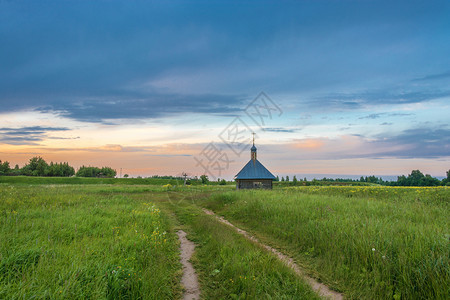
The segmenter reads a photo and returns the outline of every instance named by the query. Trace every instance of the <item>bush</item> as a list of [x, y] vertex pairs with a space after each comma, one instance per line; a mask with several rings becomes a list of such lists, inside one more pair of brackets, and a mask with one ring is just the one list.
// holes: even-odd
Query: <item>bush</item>
[[116, 176], [117, 172], [113, 169], [109, 167], [102, 167], [101, 169], [97, 167], [89, 167], [83, 166], [77, 171], [76, 176], [81, 177], [103, 177], [112, 178]]

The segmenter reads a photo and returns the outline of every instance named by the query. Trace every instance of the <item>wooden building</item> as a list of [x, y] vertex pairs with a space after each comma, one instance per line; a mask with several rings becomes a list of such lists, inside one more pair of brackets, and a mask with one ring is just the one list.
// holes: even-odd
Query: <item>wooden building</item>
[[276, 179], [274, 175], [261, 164], [257, 159], [257, 149], [254, 144], [254, 138], [253, 140], [253, 145], [251, 148], [251, 159], [241, 170], [235, 177], [237, 189], [272, 189], [272, 182]]

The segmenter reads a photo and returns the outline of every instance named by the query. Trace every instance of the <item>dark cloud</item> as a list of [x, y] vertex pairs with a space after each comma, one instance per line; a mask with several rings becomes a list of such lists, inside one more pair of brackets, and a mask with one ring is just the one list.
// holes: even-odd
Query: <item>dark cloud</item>
[[411, 159], [416, 158], [429, 159], [433, 159], [450, 156], [450, 130], [437, 128], [418, 128], [405, 130], [396, 135], [390, 134], [383, 134], [378, 136], [373, 140], [367, 141], [363, 136], [359, 136], [364, 139], [363, 148], [374, 150], [368, 153], [360, 154], [356, 152], [352, 153], [341, 153], [342, 158], [370, 158], [374, 159], [387, 157], [401, 159]]
[[243, 106], [243, 100], [241, 96], [213, 95], [190, 95], [168, 94], [153, 94], [140, 98], [134, 99], [114, 97], [107, 99], [72, 100], [65, 102], [55, 102], [49, 106], [37, 107], [36, 110], [42, 112], [55, 111], [66, 117], [81, 121], [92, 122], [99, 122], [108, 123], [104, 120], [125, 119], [139, 119], [158, 118], [173, 114], [184, 113], [200, 113], [220, 115], [233, 115], [241, 111]]
[[[232, 95], [254, 95], [262, 90], [297, 94], [312, 90], [350, 90], [348, 86], [360, 86], [360, 81], [381, 78], [388, 74], [407, 74], [413, 66], [421, 69], [440, 64], [448, 55], [448, 45], [437, 42], [448, 37], [448, 4], [444, 1], [435, 6], [424, 6], [418, 2], [406, 5], [402, 3], [361, 1], [357, 3], [323, 3], [319, 1], [292, 1], [281, 6], [275, 1], [265, 1], [263, 5], [237, 1], [224, 1], [211, 5], [201, 2], [191, 5], [182, 2], [110, 1], [106, 3], [91, 1], [43, 1], [0, 1], [0, 102], [2, 112], [39, 107], [40, 111], [57, 110], [74, 119], [91, 122], [119, 118], [159, 118], [169, 113], [196, 112], [220, 114], [238, 111], [240, 97]], [[361, 94], [336, 94], [314, 99], [317, 108], [327, 106], [334, 109], [354, 109], [366, 104], [422, 102], [439, 95], [419, 91], [403, 95]], [[155, 88], [146, 94], [142, 86], [166, 78], [176, 78], [168, 88]], [[177, 91], [179, 77], [187, 78], [187, 92]], [[198, 76], [202, 79], [193, 84], [188, 80]], [[423, 45], [427, 45], [427, 51], [421, 51]], [[403, 49], [409, 49], [406, 56]]]
[[[344, 110], [360, 108], [376, 105], [386, 104], [390, 105], [419, 103], [431, 101], [436, 99], [450, 96], [450, 90], [415, 91], [403, 92], [383, 90], [384, 91], [371, 91], [359, 93], [334, 93], [314, 98], [310, 103], [323, 109], [323, 107], [327, 107], [330, 109], [339, 109]], [[383, 113], [381, 114], [372, 114], [363, 118], [367, 118], [372, 119], [380, 117]], [[390, 116], [406, 116], [411, 114], [395, 113]]]
[[[381, 159], [387, 158], [404, 159], [431, 159], [446, 158], [450, 157], [450, 129], [443, 127], [436, 127], [434, 128], [420, 128], [404, 130], [396, 134], [389, 132], [375, 136], [369, 138], [360, 134], [345, 135], [338, 138], [326, 138], [314, 139], [294, 140], [294, 147], [297, 147], [303, 151], [302, 157], [310, 159], [323, 159], [327, 160], [340, 159], [354, 159], [358, 158]], [[295, 159], [295, 156], [285, 155], [282, 159]], [[280, 145], [281, 148], [289, 147], [289, 145]], [[291, 154], [297, 155], [295, 151]], [[315, 152], [310, 150], [315, 148]], [[312, 146], [321, 146], [316, 148]], [[307, 147], [311, 145], [311, 148]]]
[[79, 135], [78, 137], [67, 137], [69, 138], [65, 137], [48, 137], [48, 139], [64, 140], [69, 140], [80, 139]]
[[418, 129], [408, 129], [395, 136], [379, 136], [377, 141], [374, 141], [375, 144], [387, 145], [391, 146], [391, 149], [395, 149], [401, 147], [401, 150], [391, 150], [378, 153], [379, 156], [393, 156], [399, 158], [431, 158], [446, 157], [450, 156], [450, 129], [416, 128]]
[[366, 116], [358, 118], [360, 119], [375, 119], [379, 118], [384, 115], [386, 114], [384, 113], [375, 113], [373, 114], [368, 115]]
[[421, 81], [438, 80], [443, 79], [450, 78], [450, 71], [445, 72], [436, 74], [434, 74], [430, 75], [415, 79], [412, 81]]
[[384, 116], [391, 117], [395, 117], [410, 116], [415, 115], [412, 113], [375, 113], [360, 117], [358, 118], [361, 119], [377, 119]]
[[263, 129], [264, 131], [273, 132], [278, 132], [293, 133], [298, 131], [298, 129], [291, 129], [280, 127], [267, 127]]
[[412, 116], [416, 114], [413, 113], [389, 113], [388, 116]]
[[[22, 127], [18, 128], [6, 127], [0, 128], [0, 143], [15, 145], [38, 145], [38, 141], [39, 142], [49, 137], [48, 137], [47, 133], [52, 132], [56, 132], [67, 131], [71, 129], [64, 127], [50, 127], [32, 126], [30, 127]], [[50, 137], [50, 138], [64, 139], [66, 138]]]

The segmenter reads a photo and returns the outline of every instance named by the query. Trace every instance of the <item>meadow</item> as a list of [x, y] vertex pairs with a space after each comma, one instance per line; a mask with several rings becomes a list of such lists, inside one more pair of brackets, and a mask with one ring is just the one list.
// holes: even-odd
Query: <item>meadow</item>
[[166, 217], [154, 204], [150, 199], [132, 199], [124, 194], [105, 191], [103, 186], [85, 186], [81, 189], [77, 186], [35, 186], [31, 187], [3, 185], [0, 189], [0, 298], [5, 299], [55, 298], [66, 299], [104, 299], [135, 299], [147, 294], [153, 299], [176, 298], [181, 290], [178, 286], [178, 276], [179, 268], [177, 239]]
[[232, 185], [196, 186], [183, 187], [180, 182], [154, 181], [150, 184], [111, 182], [107, 184], [101, 179], [84, 182], [52, 181], [46, 178], [29, 182], [3, 177], [0, 181], [0, 299], [86, 299], [180, 299], [184, 291], [179, 283], [182, 274], [176, 230], [183, 229], [197, 245], [192, 261], [199, 277], [201, 293], [204, 299], [314, 299], [319, 298], [304, 281], [263, 248], [247, 240], [211, 216], [205, 215], [201, 208], [208, 208], [224, 216], [234, 224], [247, 230], [264, 242], [293, 257], [309, 274], [352, 299], [446, 299], [449, 292], [450, 275], [449, 210], [450, 190], [446, 188], [400, 188], [371, 186], [357, 187], [287, 187], [266, 191], [236, 191]]
[[450, 189], [446, 188], [354, 187], [297, 187], [271, 191], [242, 191], [238, 193], [225, 193], [216, 195], [202, 204], [222, 214], [239, 226], [253, 233], [266, 242], [287, 252], [308, 270], [311, 275], [323, 281], [349, 298], [362, 299], [446, 299], [450, 293], [450, 278], [449, 257], [450, 253], [449, 216]]

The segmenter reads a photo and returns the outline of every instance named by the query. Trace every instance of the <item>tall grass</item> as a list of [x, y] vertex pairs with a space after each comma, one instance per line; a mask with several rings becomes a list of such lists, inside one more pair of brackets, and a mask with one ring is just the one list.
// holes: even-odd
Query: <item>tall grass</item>
[[100, 178], [78, 177], [45, 177], [23, 176], [0, 176], [0, 183], [13, 184], [41, 185], [42, 184], [79, 184], [83, 185], [90, 184], [102, 184], [125, 185], [163, 185], [167, 184], [176, 185], [182, 185], [184, 181], [173, 179], [147, 178]]
[[192, 259], [199, 276], [201, 287], [202, 299], [320, 299], [309, 286], [304, 283], [293, 271], [284, 265], [276, 258], [265, 250], [248, 241], [229, 227], [218, 222], [214, 217], [206, 215], [197, 207], [189, 201], [184, 199], [176, 204], [167, 202], [161, 205], [169, 210], [174, 212], [189, 234], [189, 238], [193, 239], [197, 244], [195, 253]]
[[[101, 178], [79, 177], [47, 177], [25, 176], [0, 176], [0, 183], [7, 184], [22, 184], [31, 185], [54, 184], [79, 184], [83, 185], [90, 184], [131, 185], [164, 185], [169, 184], [173, 186], [184, 186], [184, 180], [180, 179], [147, 178]], [[203, 185], [200, 180], [190, 180], [190, 186], [198, 186]], [[207, 184], [209, 185], [218, 186], [220, 182], [212, 181]], [[231, 182], [227, 182], [227, 186], [235, 186], [235, 184]]]
[[127, 194], [108, 191], [104, 187], [66, 186], [12, 186], [2, 185], [0, 189], [0, 299], [58, 298], [71, 299], [101, 298], [116, 299], [169, 299], [176, 298], [180, 292], [178, 285], [179, 274], [178, 243], [166, 216], [154, 204], [155, 193], [149, 197], [131, 198]]
[[312, 274], [345, 293], [349, 298], [368, 299], [445, 299], [449, 296], [450, 276], [449, 209], [450, 189], [440, 188], [311, 187], [268, 191], [246, 191], [232, 192], [216, 195], [208, 202], [209, 207], [219, 211], [274, 244], [279, 245], [294, 256], [310, 270]]

